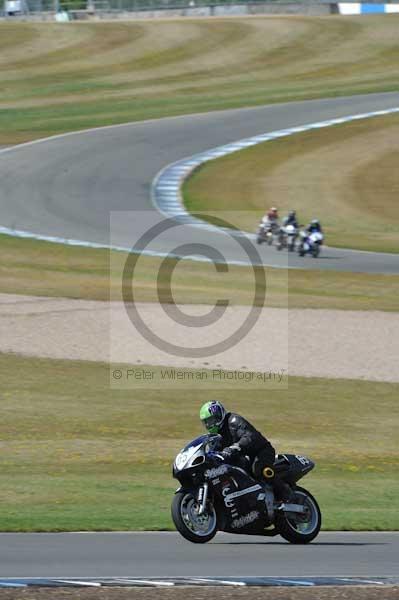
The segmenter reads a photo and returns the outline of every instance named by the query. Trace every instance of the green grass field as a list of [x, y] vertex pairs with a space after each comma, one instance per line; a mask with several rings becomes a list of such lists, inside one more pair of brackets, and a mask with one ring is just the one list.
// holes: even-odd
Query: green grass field
[[328, 245], [384, 252], [399, 252], [399, 172], [397, 168], [399, 153], [399, 115], [394, 114], [306, 132], [264, 143], [207, 163], [197, 170], [184, 185], [184, 196], [187, 208], [195, 212], [221, 211], [220, 216], [226, 214], [233, 225], [249, 230], [254, 230], [254, 213], [261, 217], [269, 206], [276, 205], [283, 216], [292, 208], [296, 209], [301, 223], [307, 224], [312, 218], [319, 217], [325, 227]]
[[361, 93], [398, 90], [398, 72], [397, 15], [381, 16], [342, 17], [338, 16], [318, 17], [284, 16], [231, 19], [227, 18], [167, 20], [115, 23], [0, 23], [0, 144], [11, 144], [67, 131], [136, 120], [278, 102]]
[[[112, 268], [110, 272], [110, 254], [108, 250], [85, 249], [0, 235], [0, 293], [10, 293], [101, 300], [121, 300], [121, 290], [122, 274], [127, 255], [119, 252], [111, 252]], [[322, 271], [286, 270], [266, 268], [266, 305], [274, 307], [307, 308], [331, 308], [335, 309], [399, 311], [399, 276]], [[233, 305], [244, 305], [252, 303], [254, 292], [254, 276], [251, 268], [230, 265], [228, 274], [217, 273], [213, 265], [181, 260], [174, 273], [172, 279], [172, 292], [177, 303], [195, 303], [214, 304], [218, 298], [228, 298]], [[134, 279], [135, 299], [144, 302], [159, 302], [156, 285], [156, 278], [163, 259], [140, 257]]]
[[176, 483], [171, 477], [171, 464], [175, 455], [185, 443], [201, 431], [198, 415], [200, 405], [209, 397], [217, 397], [234, 410], [241, 411], [269, 436], [279, 451], [308, 454], [316, 461], [317, 467], [304, 483], [320, 500], [326, 529], [399, 529], [398, 495], [399, 483], [397, 432], [399, 422], [398, 385], [355, 381], [291, 378], [287, 389], [235, 391], [215, 387], [215, 383], [205, 384], [201, 390], [176, 389], [170, 381], [160, 389], [112, 390], [109, 385], [110, 367], [104, 364], [27, 358], [0, 354], [1, 408], [0, 531], [167, 529], [172, 527], [169, 512], [170, 502]]

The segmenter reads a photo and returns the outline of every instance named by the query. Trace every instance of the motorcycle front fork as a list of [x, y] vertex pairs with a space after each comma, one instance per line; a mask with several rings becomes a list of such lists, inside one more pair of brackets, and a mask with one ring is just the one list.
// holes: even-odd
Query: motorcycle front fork
[[200, 506], [198, 513], [200, 515], [204, 514], [206, 507], [207, 500], [208, 496], [208, 483], [204, 483], [203, 486], [201, 486], [199, 490], [198, 499], [197, 499]]

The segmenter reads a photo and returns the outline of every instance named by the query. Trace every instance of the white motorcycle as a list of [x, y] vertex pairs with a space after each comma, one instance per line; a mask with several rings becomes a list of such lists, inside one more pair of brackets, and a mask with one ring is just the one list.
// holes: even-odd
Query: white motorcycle
[[259, 245], [265, 242], [270, 246], [272, 246], [275, 233], [278, 228], [277, 223], [267, 220], [262, 219], [259, 225], [257, 236], [256, 240]]
[[288, 224], [287, 226], [281, 227], [276, 248], [279, 250], [286, 248], [290, 251], [294, 251], [295, 247], [295, 243], [298, 235], [298, 229], [292, 224]]
[[300, 232], [300, 243], [298, 248], [298, 252], [299, 256], [303, 257], [307, 254], [311, 254], [315, 259], [319, 256], [324, 237], [322, 233], [318, 231], [315, 231], [310, 233], [305, 230]]

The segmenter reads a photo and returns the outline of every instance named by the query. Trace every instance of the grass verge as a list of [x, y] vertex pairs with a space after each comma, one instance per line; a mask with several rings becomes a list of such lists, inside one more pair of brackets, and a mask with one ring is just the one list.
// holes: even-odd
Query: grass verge
[[[34, 295], [102, 300], [120, 300], [122, 275], [127, 254], [112, 251], [112, 270], [110, 271], [110, 251], [73, 247], [0, 235], [0, 292]], [[285, 270], [266, 268], [266, 305], [277, 307], [306, 308], [330, 308], [335, 309], [399, 311], [399, 276], [321, 271]], [[251, 268], [230, 265], [228, 274], [219, 274], [212, 265], [190, 261], [181, 261], [175, 270], [172, 279], [173, 298], [179, 303], [215, 303], [218, 298], [228, 298], [232, 304], [243, 305], [252, 303], [254, 290], [254, 276]], [[155, 284], [162, 259], [141, 256], [138, 261], [134, 279], [135, 299], [144, 302], [158, 302], [158, 292]]]
[[232, 19], [226, 18], [170, 20], [116, 23], [0, 23], [0, 67], [2, 75], [0, 87], [0, 144], [7, 145], [68, 131], [137, 120], [305, 99], [397, 90], [397, 15], [355, 17], [328, 16], [324, 17], [281, 16]]
[[[207, 163], [193, 173], [184, 186], [184, 197], [187, 208], [194, 212], [220, 211], [229, 215], [233, 225], [249, 230], [254, 230], [254, 211], [258, 211], [259, 220], [268, 206], [277, 205], [282, 216], [295, 207], [301, 222], [308, 223], [312, 218], [319, 217], [326, 228], [327, 243], [333, 246], [385, 252], [399, 252], [399, 205], [397, 201], [399, 190], [399, 175], [396, 166], [399, 154], [399, 115], [388, 116], [356, 121], [341, 125], [302, 133], [258, 145]], [[234, 222], [234, 211], [248, 211], [240, 214], [240, 219]]]
[[203, 400], [215, 395], [232, 409], [243, 413], [269, 436], [279, 451], [292, 451], [309, 455], [317, 462], [317, 469], [303, 482], [319, 499], [324, 513], [324, 529], [389, 530], [399, 529], [399, 514], [397, 507], [399, 484], [397, 433], [399, 415], [397, 399], [399, 386], [394, 384], [317, 379], [290, 378], [288, 389], [269, 390], [266, 399], [264, 389], [252, 389], [245, 394], [210, 383], [188, 392], [167, 381], [162, 389], [111, 390], [109, 384], [109, 366], [104, 364], [27, 358], [4, 354], [0, 358], [0, 375], [2, 383], [0, 432], [2, 459], [0, 477], [0, 531], [17, 531], [167, 529], [172, 527], [169, 508], [176, 482], [171, 477], [171, 462], [179, 449], [200, 431], [198, 411]]

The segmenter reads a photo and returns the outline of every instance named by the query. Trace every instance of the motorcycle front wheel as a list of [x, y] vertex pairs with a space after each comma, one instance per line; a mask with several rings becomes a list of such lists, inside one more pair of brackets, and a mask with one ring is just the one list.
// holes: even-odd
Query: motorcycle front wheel
[[216, 512], [211, 502], [208, 502], [206, 512], [200, 516], [199, 511], [200, 506], [193, 492], [182, 491], [176, 493], [173, 499], [171, 508], [172, 518], [177, 530], [184, 538], [194, 543], [205, 543], [211, 540], [217, 534], [217, 519]]
[[294, 497], [289, 503], [304, 505], [305, 510], [305, 514], [279, 512], [276, 517], [276, 527], [280, 535], [289, 542], [295, 544], [305, 544], [311, 542], [318, 534], [320, 530], [322, 521], [320, 509], [316, 500], [306, 489], [298, 486], [294, 488]]

